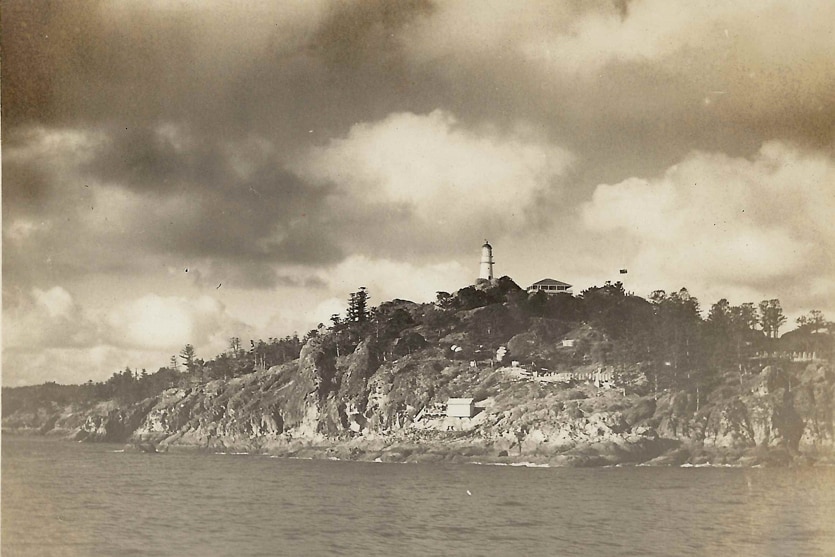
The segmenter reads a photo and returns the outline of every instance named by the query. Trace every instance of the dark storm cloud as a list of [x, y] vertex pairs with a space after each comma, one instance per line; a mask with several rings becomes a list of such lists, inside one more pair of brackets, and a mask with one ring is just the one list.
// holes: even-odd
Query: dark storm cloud
[[207, 260], [205, 267], [199, 264], [188, 268], [188, 273], [197, 286], [211, 290], [216, 290], [233, 288], [260, 289], [277, 287], [283, 287], [313, 289], [322, 289], [327, 285], [322, 279], [314, 275], [309, 276], [284, 274], [277, 272], [275, 268], [256, 260], [241, 260], [232, 262], [218, 259]]
[[49, 174], [42, 168], [27, 162], [9, 161], [7, 156], [3, 163], [3, 212], [5, 217], [12, 208], [29, 213], [36, 213], [43, 208], [52, 190], [52, 184]]
[[4, 3], [4, 15], [2, 24], [4, 61], [3, 116], [11, 127], [33, 123], [61, 125], [112, 119], [148, 119], [174, 110], [185, 99], [165, 98], [172, 84], [193, 82], [194, 52], [192, 47], [195, 29], [187, 24], [186, 14], [174, 11], [159, 13], [138, 9], [132, 12], [128, 22], [113, 21], [108, 14], [115, 6], [93, 1], [37, 2], [15, 0]]
[[323, 58], [327, 64], [339, 71], [356, 68], [363, 65], [378, 64], [383, 67], [398, 66], [401, 47], [398, 36], [401, 28], [420, 16], [426, 16], [432, 13], [432, 3], [427, 0], [412, 0], [400, 2], [391, 2], [384, 0], [375, 0], [355, 3], [336, 3], [311, 40], [309, 48]]
[[[18, 148], [6, 165], [4, 254], [8, 280], [37, 284], [93, 273], [133, 273], [152, 266], [155, 257], [172, 266], [182, 261], [214, 261], [225, 272], [212, 274], [229, 278], [229, 285], [264, 288], [277, 284], [276, 265], [300, 264], [314, 266], [333, 263], [343, 258], [342, 243], [325, 212], [329, 187], [311, 187], [280, 165], [269, 142], [260, 139], [253, 145], [196, 136], [170, 128], [143, 127], [94, 132], [91, 139], [78, 139], [74, 133], [51, 132], [33, 135], [28, 144]], [[81, 163], [71, 163], [83, 151]]]
[[[165, 11], [87, 2], [48, 3], [11, 2], [4, 10], [3, 31], [4, 79], [3, 98], [4, 138], [24, 147], [32, 143], [31, 129], [81, 130], [101, 135], [89, 152], [61, 152], [66, 160], [77, 156], [76, 169], [52, 164], [52, 173], [42, 169], [36, 159], [6, 165], [5, 200], [15, 206], [16, 216], [37, 214], [57, 222], [73, 205], [74, 187], [88, 180], [99, 188], [126, 189], [138, 198], [136, 211], [123, 217], [105, 241], [97, 240], [100, 250], [118, 253], [131, 244], [137, 252], [227, 259], [234, 262], [256, 257], [265, 265], [280, 263], [327, 264], [343, 257], [342, 219], [324, 215], [327, 188], [311, 187], [281, 166], [308, 145], [344, 131], [355, 122], [385, 116], [390, 110], [409, 105], [409, 93], [414, 89], [397, 42], [397, 30], [430, 9], [426, 2], [331, 4], [315, 17], [308, 31], [275, 30], [286, 14], [268, 11], [246, 32], [225, 30], [222, 11], [181, 5]], [[234, 167], [252, 139], [269, 144], [275, 155], [244, 161], [249, 167], [243, 177]], [[50, 251], [79, 252], [76, 246], [62, 246], [73, 234], [65, 223], [48, 235]], [[175, 215], [164, 211], [180, 195], [188, 199]], [[362, 212], [362, 201], [345, 199], [345, 212]], [[266, 283], [272, 272], [264, 268], [257, 283]], [[68, 169], [79, 184], [65, 184]]]
[[435, 85], [445, 94], [446, 107], [468, 123], [485, 119], [500, 125], [524, 119], [546, 130], [555, 141], [580, 155], [577, 186], [585, 185], [584, 194], [596, 183], [660, 171], [695, 149], [752, 156], [765, 140], [781, 137], [817, 148], [830, 148], [835, 137], [835, 117], [831, 95], [835, 80], [831, 70], [831, 32], [822, 23], [832, 10], [820, 2], [789, 13], [778, 5], [747, 4], [682, 8], [669, 3], [646, 1], [625, 3], [528, 3], [526, 11], [499, 4], [492, 18], [477, 13], [478, 3], [440, 3], [432, 14], [405, 31], [407, 48], [416, 66], [433, 68]]
[[104, 183], [113, 183], [143, 192], [166, 193], [198, 183], [214, 187], [230, 178], [222, 154], [211, 139], [188, 149], [178, 149], [173, 140], [150, 126], [142, 125], [128, 128], [111, 129], [105, 142], [89, 161], [82, 165], [81, 172], [93, 176]]
[[[4, 6], [3, 31], [4, 67], [3, 116], [10, 128], [35, 122], [52, 125], [124, 124], [128, 128], [155, 122], [181, 121], [190, 123], [195, 131], [236, 136], [256, 132], [288, 145], [317, 140], [299, 134], [348, 125], [373, 113], [384, 115], [396, 105], [404, 106], [414, 85], [402, 60], [397, 39], [399, 29], [430, 9], [427, 2], [365, 2], [328, 4], [318, 13], [295, 25], [283, 5], [246, 17], [248, 11], [174, 4], [167, 9], [153, 9], [143, 4], [121, 6], [91, 2], [33, 3], [13, 0]], [[235, 29], [236, 23], [249, 25], [249, 29]]]
[[330, 262], [341, 256], [324, 221], [322, 205], [329, 194], [328, 189], [311, 187], [283, 168], [272, 154], [271, 145], [250, 146], [221, 138], [195, 136], [173, 129], [166, 131], [142, 127], [132, 130], [116, 130], [111, 132], [112, 139], [83, 167], [84, 174], [97, 182], [125, 187], [159, 207], [171, 202], [173, 210], [129, 215], [128, 228], [149, 248], [190, 257], [215, 257], [236, 260], [255, 258], [265, 263], [275, 262], [318, 264]]
[[[554, 43], [554, 59], [585, 55], [597, 48], [594, 36], [585, 41], [579, 21], [615, 22], [610, 34], [647, 24], [645, 36], [657, 34], [667, 22], [647, 19], [649, 1], [628, 8], [625, 2], [571, 3], [529, 3], [524, 10], [509, 4], [504, 11], [462, 3], [353, 2], [328, 4], [303, 23], [272, 31], [289, 16], [272, 10], [249, 19], [247, 32], [223, 31], [223, 18], [239, 24], [226, 10], [182, 5], [165, 11], [80, 2], [42, 3], [12, 2], [3, 7], [4, 118], [11, 127], [36, 120], [44, 122], [106, 122], [133, 127], [154, 122], [178, 121], [190, 124], [195, 133], [219, 133], [233, 138], [254, 132], [271, 138], [278, 145], [291, 150], [342, 133], [355, 122], [377, 120], [394, 111], [427, 112], [440, 107], [451, 111], [468, 124], [486, 120], [502, 125], [522, 119], [537, 123], [561, 143], [594, 155], [605, 151], [618, 161], [633, 159], [636, 141], [661, 152], [644, 157], [660, 168], [687, 150], [738, 144], [740, 134], [749, 154], [757, 149], [763, 137], [780, 135], [829, 146], [834, 134], [832, 103], [820, 94], [831, 86], [807, 87], [808, 74], [825, 76], [825, 57], [813, 56], [815, 41], [803, 51], [797, 29], [785, 24], [771, 39], [786, 59], [759, 64], [752, 35], [759, 25], [770, 31], [767, 10], [741, 29], [745, 5], [714, 17], [709, 10], [698, 11], [692, 27], [706, 30], [701, 46], [672, 36], [670, 51], [612, 54], [580, 77], [530, 53]], [[701, 101], [716, 89], [726, 95], [706, 110]], [[731, 26], [726, 37], [714, 24], [714, 19]], [[574, 35], [574, 43], [553, 40]]]

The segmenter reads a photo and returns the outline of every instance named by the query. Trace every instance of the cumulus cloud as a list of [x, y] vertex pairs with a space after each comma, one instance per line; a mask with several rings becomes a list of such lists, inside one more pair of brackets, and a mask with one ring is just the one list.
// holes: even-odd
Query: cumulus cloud
[[363, 286], [367, 288], [371, 297], [370, 302], [372, 306], [395, 298], [404, 299], [420, 303], [434, 301], [438, 290], [454, 291], [474, 282], [478, 269], [475, 262], [471, 269], [456, 261], [449, 261], [433, 264], [414, 264], [409, 262], [382, 258], [374, 258], [362, 255], [355, 255], [349, 257], [322, 277], [331, 296], [321, 301], [310, 313], [310, 318], [317, 322], [327, 323], [331, 315], [337, 313], [344, 317], [349, 294], [356, 291]]
[[[533, 39], [529, 36], [521, 42], [523, 50], [529, 56], [544, 56], [556, 66], [574, 72], [593, 73], [609, 62], [666, 60], [674, 54], [698, 57], [733, 50], [733, 58], [753, 63], [747, 70], [754, 72], [769, 66], [784, 66], [787, 62], [804, 60], [811, 64], [821, 64], [827, 57], [823, 52], [833, 47], [834, 38], [827, 22], [835, 16], [835, 7], [827, 1], [813, 1], [796, 8], [779, 1], [717, 2], [697, 5], [685, 2], [667, 2], [660, 0], [640, 0], [629, 3], [625, 12], [613, 8], [587, 12], [578, 17], [562, 32], [544, 34]], [[718, 71], [727, 71], [727, 59], [720, 59]], [[808, 68], [798, 68], [802, 76]], [[689, 58], [702, 64], [707, 61]], [[822, 76], [807, 75], [814, 79]], [[686, 53], [687, 48], [696, 52]]]
[[[500, 54], [500, 66], [517, 57], [534, 62], [542, 69], [575, 77], [594, 77], [609, 64], [662, 62], [661, 70], [679, 74], [708, 69], [712, 78], [742, 75], [763, 84], [760, 73], [778, 70], [791, 72], [799, 89], [820, 91], [831, 79], [825, 69], [835, 42], [829, 23], [835, 16], [835, 7], [825, 0], [816, 0], [796, 7], [781, 0], [695, 3], [658, 0], [570, 3], [532, 1], [524, 3], [466, 1], [440, 4], [404, 32], [408, 53], [420, 60], [463, 59]], [[777, 80], [766, 82], [773, 88], [781, 85]]]
[[401, 247], [427, 242], [426, 236], [453, 238], [461, 231], [472, 243], [472, 234], [525, 226], [523, 217], [539, 193], [561, 189], [560, 178], [573, 158], [568, 152], [521, 126], [507, 133], [488, 127], [474, 130], [460, 124], [452, 114], [442, 110], [436, 110], [428, 114], [395, 113], [380, 121], [355, 125], [345, 138], [333, 140], [323, 147], [315, 148], [299, 168], [299, 172], [321, 182], [337, 184], [337, 201], [341, 193], [360, 203], [383, 207], [395, 207], [401, 211], [400, 221], [392, 225], [411, 228]]
[[418, 302], [434, 301], [437, 290], [456, 290], [474, 282], [478, 270], [475, 263], [471, 269], [456, 261], [449, 261], [435, 264], [417, 265], [409, 262], [384, 259], [373, 259], [359, 254], [348, 258], [335, 268], [330, 277], [331, 288], [348, 292], [357, 290], [361, 286], [366, 286], [372, 293], [377, 303], [396, 298], [407, 299]]
[[104, 381], [115, 373], [129, 367], [134, 370], [147, 369], [151, 374], [167, 363], [168, 356], [155, 351], [127, 350], [123, 348], [103, 344], [90, 347], [45, 348], [37, 351], [11, 351], [3, 354], [3, 385], [11, 387], [53, 381], [63, 384], [77, 384], [89, 381]]
[[172, 353], [177, 353], [187, 343], [194, 345], [200, 357], [209, 358], [225, 350], [227, 337], [234, 334], [243, 335], [249, 332], [250, 327], [229, 315], [221, 301], [209, 296], [191, 298], [150, 294], [134, 299], [128, 299], [104, 311], [85, 308], [63, 287], [55, 286], [45, 290], [34, 288], [4, 305], [3, 320], [3, 382], [7, 385], [46, 379], [74, 382], [87, 378], [104, 379], [122, 366], [143, 367], [154, 370], [165, 364]]
[[[69, 382], [77, 382], [90, 368], [85, 365], [71, 370], [67, 360], [52, 360], [46, 354], [82, 354], [99, 344], [101, 332], [100, 324], [92, 314], [81, 306], [67, 290], [58, 285], [47, 289], [34, 288], [14, 293], [4, 292], [2, 369], [4, 385], [16, 385], [62, 378]], [[68, 366], [63, 371], [58, 370], [63, 366]]]
[[60, 287], [55, 287], [47, 291], [43, 291], [38, 289], [34, 289], [33, 293], [37, 306], [45, 311], [50, 318], [68, 318], [76, 308], [72, 298], [68, 292]]
[[59, 285], [45, 290], [34, 288], [17, 296], [13, 303], [5, 304], [3, 314], [4, 348], [11, 350], [36, 350], [48, 347], [66, 347], [85, 346], [95, 342], [99, 333], [99, 327], [94, 318], [77, 303], [69, 292]]
[[692, 111], [700, 108], [694, 101], [713, 112], [706, 118], [777, 131], [821, 145], [831, 141], [832, 108], [828, 101], [835, 79], [830, 71], [835, 42], [830, 23], [835, 17], [835, 5], [823, 0], [792, 7], [779, 1], [698, 4], [645, 0], [630, 3], [626, 17], [613, 13], [594, 13], [578, 18], [567, 32], [526, 42], [521, 46], [526, 56], [541, 63], [560, 80], [565, 74], [593, 78], [610, 65], [649, 68], [658, 80], [681, 83], [679, 97]]
[[630, 254], [630, 273], [642, 284], [673, 287], [684, 285], [718, 298], [730, 291], [745, 292], [758, 291], [761, 295], [780, 296], [799, 309], [803, 306], [829, 308], [835, 298], [835, 271], [831, 254], [835, 252], [835, 227], [831, 218], [835, 211], [835, 197], [831, 188], [835, 180], [835, 162], [821, 153], [804, 151], [781, 142], [770, 142], [752, 159], [733, 158], [720, 154], [695, 152], [657, 178], [647, 179], [631, 178], [617, 184], [598, 186], [592, 198], [582, 209], [583, 222], [590, 230], [608, 237], [617, 246]]
[[188, 343], [198, 346], [205, 346], [216, 340], [218, 335], [223, 336], [226, 331], [233, 331], [241, 328], [241, 324], [236, 322], [227, 315], [224, 306], [217, 300], [209, 296], [204, 296], [194, 299], [188, 299], [181, 297], [166, 297], [153, 294], [149, 294], [137, 299], [124, 303], [111, 310], [107, 315], [108, 335], [111, 344], [131, 348], [165, 350], [178, 349]]

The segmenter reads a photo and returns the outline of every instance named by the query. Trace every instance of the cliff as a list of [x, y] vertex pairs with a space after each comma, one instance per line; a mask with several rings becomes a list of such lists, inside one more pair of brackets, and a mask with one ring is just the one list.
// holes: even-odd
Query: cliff
[[[153, 447], [190, 447], [204, 450], [277, 454], [285, 456], [407, 461], [440, 460], [491, 462], [530, 462], [577, 466], [647, 463], [657, 465], [706, 464], [779, 465], [835, 462], [835, 378], [827, 362], [759, 362], [749, 371], [736, 370], [711, 376], [709, 388], [696, 383], [664, 388], [653, 387], [642, 362], [612, 364], [594, 359], [610, 335], [589, 324], [520, 313], [516, 286], [495, 282], [474, 292], [480, 301], [446, 309], [397, 301], [382, 305], [368, 323], [320, 332], [306, 342], [297, 360], [228, 380], [218, 380], [175, 387], [139, 402], [123, 405], [113, 402], [48, 404], [17, 410], [3, 417], [3, 431], [54, 435], [82, 440], [122, 442]], [[491, 361], [498, 342], [516, 355], [547, 354], [556, 370], [574, 375], [564, 382], [551, 376], [537, 377], [505, 362]], [[475, 397], [477, 414], [471, 418], [448, 418], [441, 409], [448, 397]], [[588, 378], [601, 371], [614, 374], [602, 383]]]

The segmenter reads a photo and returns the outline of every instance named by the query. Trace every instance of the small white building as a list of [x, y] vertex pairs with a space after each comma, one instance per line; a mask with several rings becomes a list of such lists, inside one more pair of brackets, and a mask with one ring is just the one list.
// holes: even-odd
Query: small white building
[[486, 239], [482, 247], [482, 253], [480, 263], [479, 280], [491, 280], [494, 278], [493, 269], [494, 262], [492, 252], [492, 247]]
[[447, 402], [447, 417], [461, 417], [470, 418], [475, 415], [475, 407], [473, 398], [449, 398]]
[[546, 278], [532, 284], [532, 285], [528, 287], [527, 292], [531, 293], [539, 291], [542, 291], [548, 294], [555, 294], [561, 292], [565, 292], [570, 293], [571, 291], [572, 285], [557, 280]]

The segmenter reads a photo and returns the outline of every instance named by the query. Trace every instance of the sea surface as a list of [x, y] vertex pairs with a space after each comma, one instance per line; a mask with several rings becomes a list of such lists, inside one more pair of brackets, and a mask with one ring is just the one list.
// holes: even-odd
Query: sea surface
[[676, 556], [697, 555], [764, 556], [835, 555], [835, 468], [777, 469], [624, 467], [583, 469], [484, 466], [467, 464], [397, 464], [294, 460], [260, 456], [174, 452], [158, 455], [122, 451], [123, 446], [4, 436], [2, 440], [2, 555], [116, 556], [149, 555], [241, 556], [270, 555], [491, 555]]

